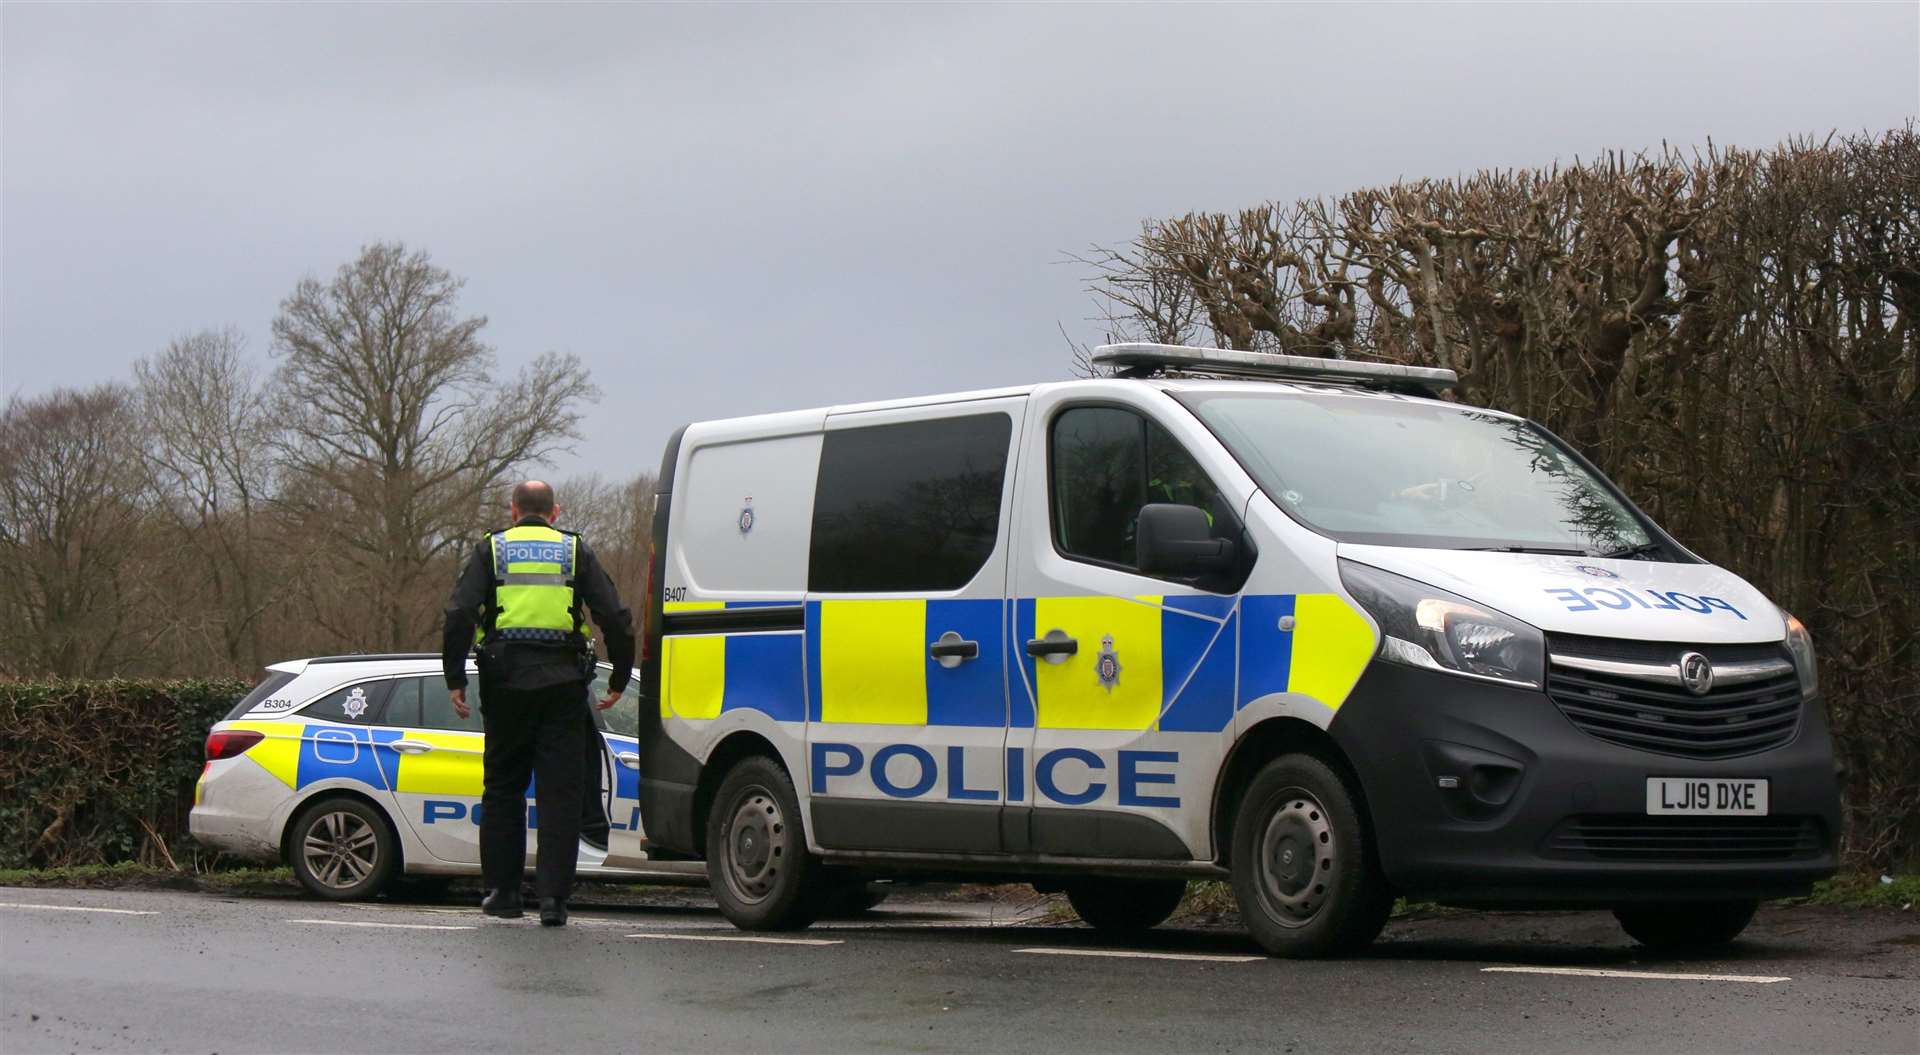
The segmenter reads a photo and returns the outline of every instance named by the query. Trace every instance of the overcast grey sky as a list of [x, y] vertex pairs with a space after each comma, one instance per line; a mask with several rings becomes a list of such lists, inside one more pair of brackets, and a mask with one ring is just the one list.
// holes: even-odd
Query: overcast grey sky
[[623, 474], [656, 465], [665, 436], [684, 420], [1064, 377], [1070, 358], [1058, 330], [1097, 339], [1074, 250], [1126, 241], [1143, 218], [1329, 193], [1371, 183], [1707, 140], [1760, 148], [1796, 134], [1888, 129], [1920, 112], [1920, 3], [1871, 5], [941, 6], [54, 5], [0, 7], [0, 395], [128, 377], [131, 363], [191, 329], [237, 325], [266, 362], [275, 307], [303, 274], [328, 275], [370, 240], [406, 240], [468, 280], [464, 307], [486, 316], [506, 374], [543, 349], [578, 353], [603, 389], [581, 445], [556, 471]]

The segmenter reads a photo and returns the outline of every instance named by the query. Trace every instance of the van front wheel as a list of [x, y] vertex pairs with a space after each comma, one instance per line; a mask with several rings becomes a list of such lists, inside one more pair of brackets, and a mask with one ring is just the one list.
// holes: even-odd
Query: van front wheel
[[1297, 754], [1282, 756], [1267, 764], [1248, 786], [1235, 820], [1231, 851], [1232, 884], [1243, 919], [1256, 941], [1276, 956], [1306, 958], [1335, 955], [1363, 948], [1378, 935], [1391, 911], [1392, 897], [1377, 862], [1357, 797], [1339, 773], [1318, 758]]
[[1082, 921], [1099, 931], [1131, 932], [1149, 929], [1165, 921], [1178, 907], [1185, 895], [1187, 883], [1179, 879], [1092, 879], [1069, 882], [1064, 889], [1069, 902]]
[[812, 922], [816, 899], [809, 896], [810, 862], [795, 789], [784, 770], [770, 758], [758, 756], [743, 759], [726, 774], [715, 796], [707, 820], [706, 858], [710, 889], [724, 916], [732, 923], [745, 930], [783, 930], [804, 928]]

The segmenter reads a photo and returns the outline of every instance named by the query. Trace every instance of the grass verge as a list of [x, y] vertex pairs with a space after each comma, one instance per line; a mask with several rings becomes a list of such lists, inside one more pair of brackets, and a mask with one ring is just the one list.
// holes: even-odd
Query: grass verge
[[239, 868], [197, 873], [178, 871], [128, 862], [111, 865], [87, 865], [42, 869], [0, 869], [0, 886], [123, 889], [165, 889], [216, 892], [239, 891], [243, 892], [292, 891], [298, 887], [288, 868]]

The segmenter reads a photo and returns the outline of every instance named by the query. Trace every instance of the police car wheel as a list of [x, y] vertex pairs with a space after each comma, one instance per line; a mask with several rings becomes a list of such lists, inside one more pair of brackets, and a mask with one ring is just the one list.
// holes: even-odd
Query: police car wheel
[[1285, 957], [1320, 957], [1359, 949], [1376, 937], [1391, 911], [1392, 897], [1379, 868], [1356, 797], [1338, 773], [1323, 761], [1306, 755], [1285, 755], [1267, 764], [1249, 784], [1235, 819], [1231, 853], [1232, 884], [1243, 919], [1256, 940], [1271, 953]]
[[398, 860], [397, 847], [384, 818], [373, 808], [355, 799], [337, 798], [319, 801], [305, 808], [293, 823], [288, 839], [288, 860], [295, 875], [310, 892], [323, 899], [344, 901], [369, 898], [380, 892], [392, 877]]
[[1096, 929], [1105, 931], [1128, 932], [1149, 929], [1165, 921], [1178, 907], [1186, 894], [1187, 882], [1179, 879], [1095, 879], [1067, 883], [1065, 892], [1070, 904], [1083, 922]]
[[1741, 934], [1756, 914], [1758, 902], [1753, 900], [1620, 906], [1614, 910], [1615, 917], [1629, 936], [1650, 948], [1664, 950], [1705, 949], [1730, 943]]
[[754, 756], [734, 765], [720, 784], [707, 819], [707, 865], [710, 888], [725, 917], [739, 928], [751, 930], [800, 929], [810, 924], [819, 906], [810, 889], [811, 867], [796, 794], [788, 776], [773, 760]]

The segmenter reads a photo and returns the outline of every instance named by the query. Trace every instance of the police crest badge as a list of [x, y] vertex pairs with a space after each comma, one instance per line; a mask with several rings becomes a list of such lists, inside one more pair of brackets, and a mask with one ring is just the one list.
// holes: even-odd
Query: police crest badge
[[364, 715], [368, 707], [368, 702], [364, 688], [356, 686], [350, 691], [348, 698], [342, 703], [342, 710], [348, 718], [357, 720]]
[[744, 504], [738, 515], [737, 526], [740, 534], [744, 537], [752, 531], [755, 520], [755, 515], [752, 503], [752, 498], [749, 496], [744, 499]]
[[1123, 669], [1115, 652], [1114, 641], [1112, 635], [1103, 635], [1102, 640], [1102, 649], [1096, 658], [1095, 671], [1102, 686], [1110, 693], [1117, 684]]

